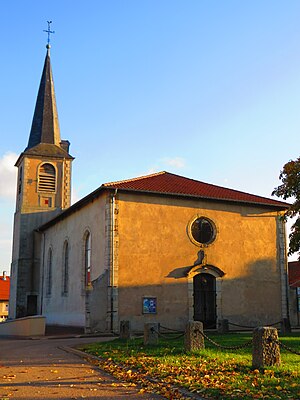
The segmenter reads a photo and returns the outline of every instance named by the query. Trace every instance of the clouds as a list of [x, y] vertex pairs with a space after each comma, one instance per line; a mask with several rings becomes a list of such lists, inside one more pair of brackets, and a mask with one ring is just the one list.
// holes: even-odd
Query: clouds
[[12, 152], [8, 152], [0, 157], [0, 200], [7, 200], [5, 199], [13, 200], [15, 199], [16, 187], [17, 168], [14, 165], [18, 157], [17, 153]]
[[172, 158], [166, 158], [162, 159], [162, 162], [168, 166], [169, 166], [176, 169], [184, 169], [186, 165], [186, 163], [184, 159], [180, 157], [176, 157]]
[[11, 152], [6, 152], [4, 155], [0, 156], [0, 235], [1, 267], [8, 271], [9, 271], [9, 267], [11, 258], [12, 238], [13, 220], [13, 216], [15, 205], [16, 185], [17, 169], [14, 165], [18, 157], [17, 153]]
[[78, 191], [76, 187], [72, 186], [71, 195], [71, 205], [75, 203], [81, 199], [81, 196], [80, 196]]
[[150, 167], [147, 172], [147, 174], [150, 174], [164, 170], [166, 170], [169, 172], [178, 172], [178, 170], [182, 170], [186, 168], [186, 162], [184, 158], [180, 157], [165, 157], [156, 161], [155, 165]]

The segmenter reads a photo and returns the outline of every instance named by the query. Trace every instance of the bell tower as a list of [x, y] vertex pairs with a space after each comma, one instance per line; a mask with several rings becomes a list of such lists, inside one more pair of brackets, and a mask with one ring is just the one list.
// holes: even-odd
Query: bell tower
[[[50, 46], [48, 38], [47, 50], [34, 113], [28, 144], [19, 157], [15, 165], [18, 169], [16, 204], [14, 219], [13, 250], [11, 270], [10, 307], [9, 317], [16, 318], [40, 313], [40, 261], [39, 257], [41, 242], [40, 234], [37, 233], [37, 228], [57, 215], [70, 206], [71, 196], [71, 164], [74, 158], [69, 154], [69, 141], [61, 140], [50, 57]], [[50, 31], [48, 26], [48, 36]]]

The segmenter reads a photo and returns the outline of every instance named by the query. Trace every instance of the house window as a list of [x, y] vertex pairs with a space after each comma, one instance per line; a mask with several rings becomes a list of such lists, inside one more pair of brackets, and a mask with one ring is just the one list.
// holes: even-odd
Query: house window
[[38, 181], [38, 191], [41, 192], [55, 192], [56, 188], [56, 172], [54, 166], [48, 163], [45, 163], [40, 166], [39, 170]]
[[68, 291], [69, 275], [69, 248], [68, 241], [65, 241], [63, 253], [63, 280], [62, 289], [63, 295], [67, 295]]
[[198, 217], [194, 219], [193, 219], [189, 225], [189, 235], [193, 243], [203, 245], [207, 245], [211, 243], [215, 240], [216, 234], [216, 228], [213, 222], [207, 218], [203, 217]]
[[89, 286], [91, 283], [91, 236], [89, 232], [87, 232], [85, 236], [84, 249], [84, 260], [85, 280], [85, 286]]
[[47, 265], [47, 271], [46, 288], [46, 295], [50, 296], [52, 291], [52, 257], [52, 249], [50, 248], [48, 252]]

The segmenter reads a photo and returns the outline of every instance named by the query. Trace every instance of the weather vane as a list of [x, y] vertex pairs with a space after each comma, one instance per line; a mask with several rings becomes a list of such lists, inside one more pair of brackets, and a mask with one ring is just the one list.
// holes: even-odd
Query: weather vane
[[54, 34], [55, 32], [56, 31], [52, 31], [50, 30], [50, 26], [52, 22], [53, 21], [47, 21], [48, 25], [48, 30], [42, 30], [48, 34], [47, 45], [48, 48], [50, 45], [50, 34]]

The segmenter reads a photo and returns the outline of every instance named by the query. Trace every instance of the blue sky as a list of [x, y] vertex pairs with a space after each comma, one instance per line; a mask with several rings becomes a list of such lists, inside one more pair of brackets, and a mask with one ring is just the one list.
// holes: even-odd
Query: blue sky
[[51, 56], [62, 138], [71, 141], [71, 154], [76, 157], [73, 166], [73, 183], [74, 199], [79, 199], [104, 182], [129, 178], [155, 171], [165, 170], [207, 182], [269, 197], [274, 187], [279, 184], [278, 175], [284, 163], [299, 156], [300, 134], [300, 1], [212, 0], [118, 0], [104, 1], [100, 0], [72, 1], [11, 0], [1, 3], [0, 48], [2, 59], [0, 66], [1, 85], [0, 198], [0, 269], [9, 270], [15, 191], [14, 161], [27, 144], [45, 53], [47, 19], [52, 21]]

